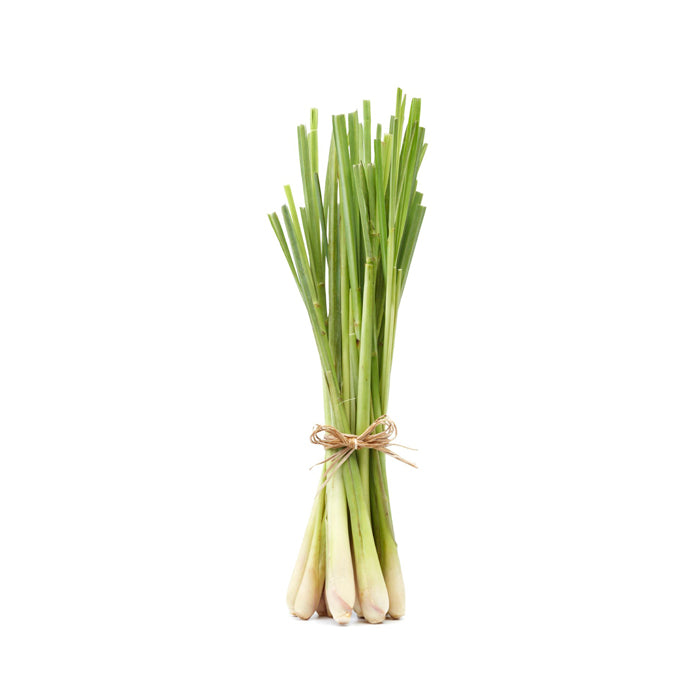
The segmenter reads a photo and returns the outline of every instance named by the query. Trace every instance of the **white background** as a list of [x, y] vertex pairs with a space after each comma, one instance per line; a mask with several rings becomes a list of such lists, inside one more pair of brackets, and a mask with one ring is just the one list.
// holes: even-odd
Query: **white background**
[[[465, 697], [480, 699], [697, 698], [700, 692], [699, 450], [700, 354], [699, 327], [700, 27], [693, 2], [258, 3], [124, 2], [4, 2], [0, 14], [0, 644], [0, 695], [5, 699]], [[353, 110], [372, 98], [374, 119], [387, 124], [397, 86], [421, 98], [429, 148], [419, 180], [428, 210], [401, 310], [390, 411], [406, 444], [418, 447], [419, 472], [396, 463], [389, 466], [397, 532], [407, 586], [408, 616], [379, 626], [295, 620], [285, 609], [286, 586], [317, 482], [306, 468], [321, 457], [306, 438], [322, 414], [319, 366], [305, 313], [265, 215], [282, 205], [284, 183], [298, 187], [296, 128], [318, 106], [325, 158], [331, 114]]]

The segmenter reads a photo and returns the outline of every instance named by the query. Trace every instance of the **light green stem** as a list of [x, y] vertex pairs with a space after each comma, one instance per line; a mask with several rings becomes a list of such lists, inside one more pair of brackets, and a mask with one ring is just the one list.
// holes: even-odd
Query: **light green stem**
[[[350, 619], [356, 595], [348, 526], [347, 505], [342, 475], [337, 471], [330, 479], [326, 487], [326, 514], [325, 519], [326, 541], [326, 596], [328, 603], [328, 612], [338, 622], [346, 624]], [[333, 419], [328, 392], [324, 391], [325, 422], [330, 425]], [[326, 458], [332, 456], [332, 452], [326, 451]]]
[[[372, 351], [374, 343], [374, 304], [376, 267], [373, 261], [367, 261], [365, 265], [363, 304], [362, 316], [363, 316], [359, 357], [359, 364], [357, 390], [356, 429], [358, 434], [365, 430], [370, 423], [372, 359]], [[370, 455], [368, 449], [360, 449], [358, 453], [358, 459], [363, 489], [363, 494], [366, 504], [370, 503]]]

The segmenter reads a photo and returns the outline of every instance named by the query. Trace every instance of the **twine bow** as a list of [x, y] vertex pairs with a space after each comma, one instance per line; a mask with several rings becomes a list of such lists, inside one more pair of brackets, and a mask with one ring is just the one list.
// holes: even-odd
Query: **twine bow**
[[[325, 425], [316, 425], [310, 437], [312, 444], [321, 445], [328, 450], [339, 450], [333, 454], [315, 465], [328, 464], [324, 481], [319, 488], [319, 492], [323, 489], [334, 474], [351, 456], [357, 449], [368, 448], [382, 452], [416, 469], [417, 465], [405, 459], [389, 448], [396, 446], [406, 449], [414, 449], [391, 442], [397, 434], [396, 424], [388, 416], [382, 415], [373, 422], [360, 435], [346, 434], [341, 432], [333, 426]], [[380, 426], [384, 426], [384, 430], [377, 433], [373, 432]]]

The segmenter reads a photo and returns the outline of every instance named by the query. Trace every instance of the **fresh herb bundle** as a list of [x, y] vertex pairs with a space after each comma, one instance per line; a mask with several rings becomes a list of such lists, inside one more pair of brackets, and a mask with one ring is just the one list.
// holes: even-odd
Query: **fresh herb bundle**
[[[297, 132], [305, 205], [297, 210], [289, 185], [285, 189], [287, 203], [281, 210], [282, 222], [275, 212], [269, 218], [307, 310], [318, 349], [324, 377], [325, 423], [350, 436], [360, 434], [387, 411], [398, 310], [425, 211], [417, 185], [417, 174], [427, 147], [420, 122], [420, 99], [413, 99], [406, 117], [406, 99], [400, 88], [387, 134], [379, 124], [373, 140], [370, 103], [364, 100], [362, 121], [357, 112], [333, 117], [333, 130], [324, 185], [319, 178], [317, 110], [312, 109], [310, 128], [300, 125]], [[302, 619], [327, 614], [342, 624], [350, 621], [352, 610], [372, 624], [404, 615], [405, 593], [391, 515], [384, 452], [370, 448], [350, 449], [350, 457], [334, 472], [326, 465], [288, 589], [287, 600], [290, 611]], [[333, 460], [335, 451], [327, 450], [326, 460]]]

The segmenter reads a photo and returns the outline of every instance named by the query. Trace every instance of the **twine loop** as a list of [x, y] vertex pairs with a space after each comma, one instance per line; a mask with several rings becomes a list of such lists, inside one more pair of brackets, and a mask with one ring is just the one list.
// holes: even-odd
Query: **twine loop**
[[[315, 465], [327, 464], [325, 479], [319, 488], [319, 492], [325, 487], [330, 479], [341, 466], [359, 449], [367, 448], [376, 450], [392, 457], [416, 469], [417, 465], [405, 459], [393, 451], [390, 447], [401, 447], [405, 449], [415, 449], [394, 443], [393, 439], [397, 434], [396, 424], [386, 415], [382, 415], [367, 427], [363, 432], [358, 435], [343, 433], [333, 426], [327, 425], [316, 425], [310, 436], [310, 441], [314, 444], [323, 446], [327, 450], [338, 450], [333, 454]], [[381, 426], [385, 429], [375, 433], [376, 429]]]

